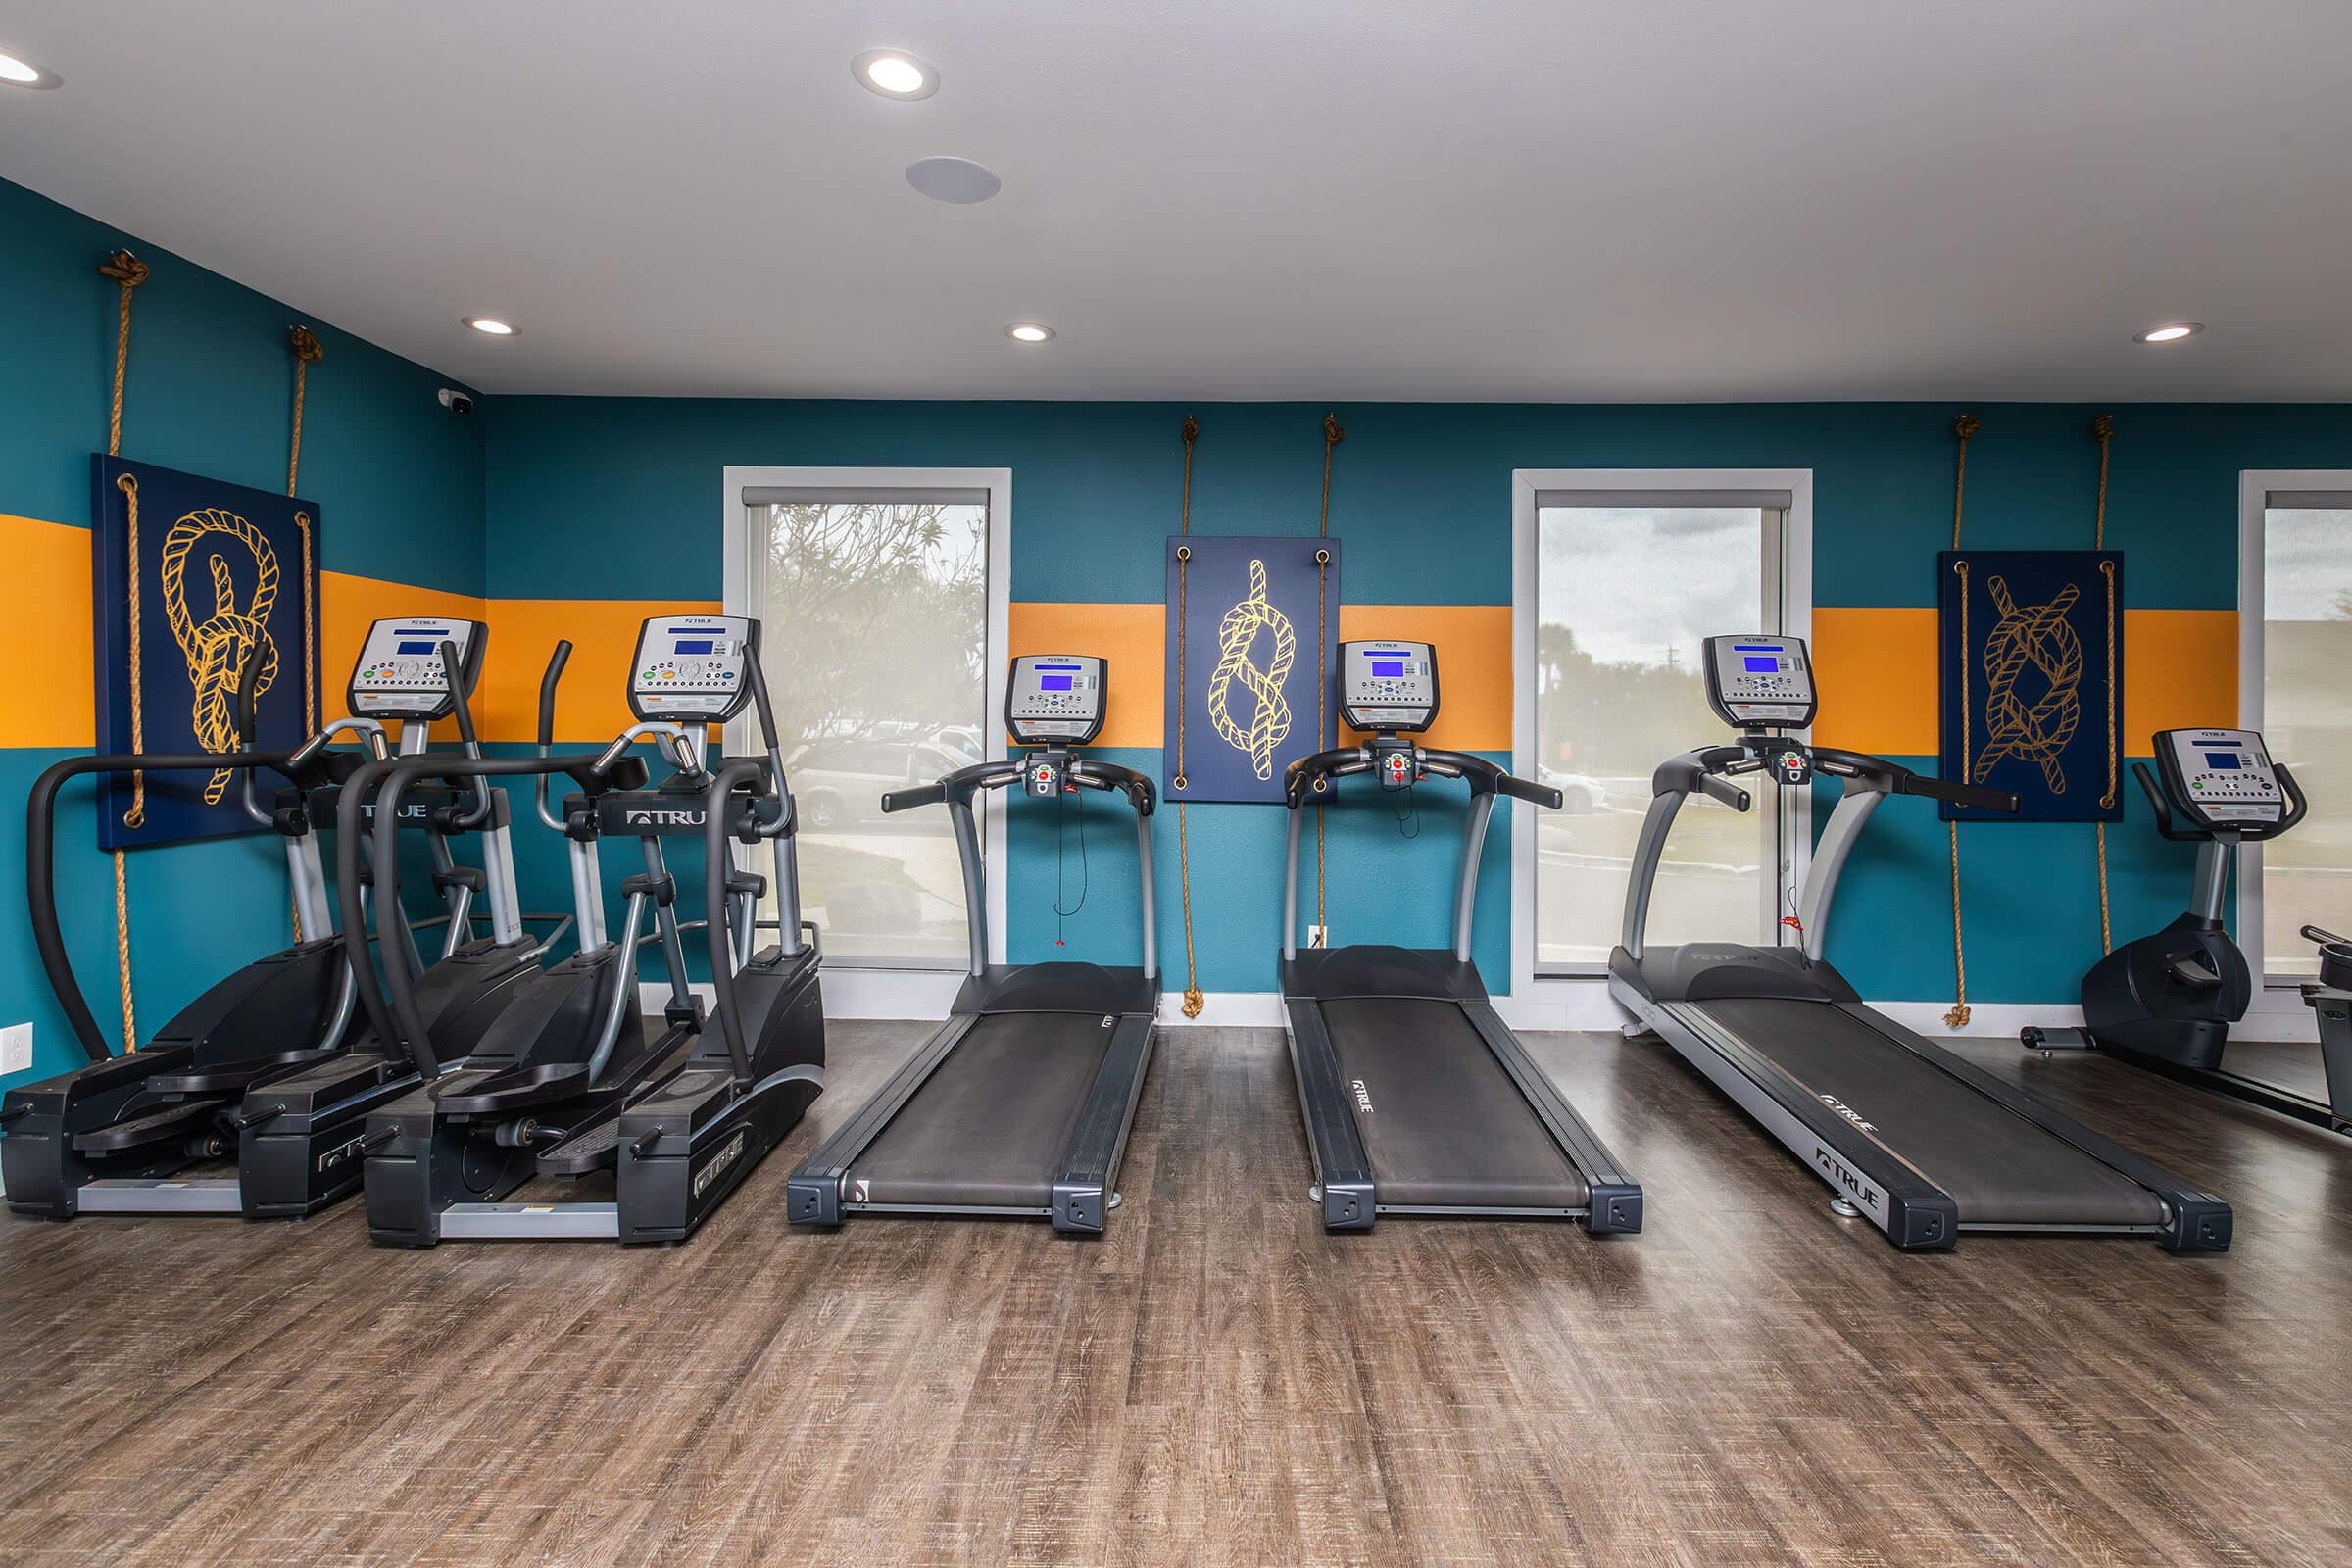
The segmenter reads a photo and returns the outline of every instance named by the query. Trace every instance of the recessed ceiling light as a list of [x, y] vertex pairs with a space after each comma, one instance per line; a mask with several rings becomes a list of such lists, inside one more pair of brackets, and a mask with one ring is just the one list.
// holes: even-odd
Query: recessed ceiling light
[[62, 77], [11, 53], [0, 51], [0, 83], [37, 90], [54, 89], [62, 84]]
[[464, 324], [482, 334], [498, 337], [511, 337], [517, 334], [517, 328], [509, 322], [500, 318], [478, 316], [461, 318]]
[[1041, 344], [1051, 340], [1055, 334], [1052, 328], [1041, 323], [1029, 322], [1018, 322], [1005, 326], [1005, 335], [1025, 344]]
[[2204, 330], [2203, 322], [2174, 322], [2158, 325], [2134, 335], [2134, 341], [2146, 344], [2161, 344], [2180, 341]]
[[906, 176], [910, 186], [918, 192], [941, 202], [959, 205], [974, 204], [992, 199], [1002, 189], [1002, 180], [994, 172], [971, 160], [946, 156], [934, 156], [917, 160], [906, 168]]
[[902, 50], [876, 49], [858, 54], [852, 62], [853, 77], [861, 85], [883, 96], [904, 101], [913, 101], [929, 97], [939, 89], [939, 73], [930, 64]]

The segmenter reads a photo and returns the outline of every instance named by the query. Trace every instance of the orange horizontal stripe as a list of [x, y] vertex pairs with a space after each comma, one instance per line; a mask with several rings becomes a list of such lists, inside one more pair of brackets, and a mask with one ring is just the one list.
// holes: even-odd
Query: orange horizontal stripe
[[[320, 572], [320, 627], [319, 671], [323, 718], [329, 720], [348, 716], [349, 679], [372, 622], [382, 617], [438, 616], [474, 620], [485, 619], [485, 603], [481, 598], [333, 571]], [[494, 640], [487, 652], [491, 658], [499, 652]], [[454, 739], [454, 726], [445, 726]]]
[[1937, 612], [1933, 608], [1814, 608], [1810, 645], [1820, 702], [1813, 737], [1817, 744], [1882, 756], [1931, 756], [1938, 754]]
[[55, 671], [52, 680], [0, 683], [0, 747], [89, 750], [96, 744], [92, 594], [92, 530], [0, 514], [0, 558], [7, 559], [13, 595], [9, 613], [0, 619], [0, 656], [14, 671]]
[[[1440, 712], [1424, 741], [1432, 746], [1458, 751], [1511, 752], [1513, 745], [1512, 610], [1510, 606], [1373, 605], [1341, 607], [1338, 615], [1339, 640], [1394, 639], [1428, 642], [1437, 649], [1440, 679]], [[1339, 743], [1348, 745], [1365, 737], [1342, 724]]]
[[[1814, 731], [1817, 743], [1879, 755], [1933, 756], [1939, 754], [1938, 612], [1933, 608], [1815, 608], [1812, 649], [1822, 707]], [[2124, 611], [2124, 752], [2149, 756], [2151, 734], [2164, 728], [2234, 724], [2237, 708], [2238, 615], [2232, 611], [2147, 609]], [[2103, 660], [2085, 678], [2103, 679]]]
[[1107, 705], [1103, 728], [1093, 744], [1099, 747], [1159, 748], [1164, 742], [1166, 691], [1166, 618], [1164, 606], [1156, 604], [1111, 603], [1015, 602], [1008, 607], [1008, 657], [1036, 654], [1083, 654], [1106, 659]]
[[2159, 730], [2202, 726], [2234, 727], [2237, 721], [2239, 618], [2236, 612], [2205, 610], [2126, 610], [2124, 616], [2125, 705], [2123, 750], [2132, 756], [2153, 755], [2151, 736]]
[[574, 646], [559, 686], [554, 738], [564, 743], [603, 743], [635, 722], [626, 701], [629, 665], [643, 621], [650, 616], [723, 612], [715, 601], [564, 600], [495, 599], [487, 604], [491, 637], [475, 711], [486, 741], [526, 742], [537, 739], [539, 691], [548, 662], [559, 640], [569, 639]]
[[[1428, 738], [1430, 744], [1459, 750], [1508, 751], [1512, 745], [1511, 612], [1508, 606], [1339, 606], [1332, 642], [1390, 637], [1432, 642], [1440, 651], [1443, 685], [1440, 715]], [[1168, 636], [1164, 604], [1019, 602], [1010, 605], [1009, 654], [1052, 653], [1094, 654], [1111, 661], [1109, 710], [1097, 745], [1149, 748], [1166, 746]], [[1361, 738], [1348, 731], [1341, 741]]]

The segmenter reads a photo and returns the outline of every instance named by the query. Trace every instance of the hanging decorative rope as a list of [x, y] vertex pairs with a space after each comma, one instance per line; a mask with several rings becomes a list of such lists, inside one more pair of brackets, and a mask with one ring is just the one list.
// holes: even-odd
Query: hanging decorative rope
[[[127, 250], [117, 249], [98, 267], [99, 273], [119, 284], [118, 327], [109, 419], [109, 456], [120, 455], [124, 404], [133, 291], [151, 277], [151, 269]], [[130, 712], [132, 753], [143, 752], [143, 728], [138, 690], [141, 602], [138, 567], [138, 500], [136, 482], [128, 475], [120, 475], [116, 481], [126, 502], [129, 570], [127, 574], [131, 667]], [[137, 1049], [124, 850], [118, 848], [112, 855], [117, 931], [118, 975], [123, 1050], [126, 1054]], [[122, 821], [133, 829], [144, 822], [144, 774], [132, 773], [132, 803]]]
[[[1958, 821], [1948, 822], [1955, 972], [1955, 1004], [1943, 1016], [1946, 1026], [1955, 1030], [1966, 1026], [1972, 1013], [1966, 1000], [1966, 979]], [[1961, 710], [1963, 728], [1961, 759], [1963, 778], [1968, 776], [1972, 765], [1971, 696], [1968, 651], [1969, 641], [1968, 563], [1964, 559], [1952, 564], [1961, 584], [1960, 601], [1962, 609]], [[1971, 413], [1957, 416], [1952, 427], [1957, 440], [1953, 523], [1951, 549], [1960, 549], [1964, 513], [1966, 468], [1970, 441], [1983, 425], [1981, 419]]]
[[[1179, 828], [1182, 916], [1187, 964], [1187, 980], [1182, 1008], [1187, 1018], [1197, 1018], [1204, 1008], [1205, 997], [1198, 982], [1190, 888], [1187, 803], [1180, 799], [1176, 806]], [[1180, 794], [1188, 787], [1187, 762], [1186, 690], [1190, 547], [1181, 544], [1176, 551], [1179, 570], [1179, 602], [1178, 718], [1177, 760], [1171, 783]], [[1184, 456], [1180, 532], [1189, 538], [1190, 498], [1194, 450], [1200, 431], [1199, 419], [1188, 414], [1181, 427]]]
[[[1320, 547], [1315, 557], [1318, 568], [1317, 718], [1314, 745], [1321, 749], [1327, 736], [1325, 708], [1327, 702], [1330, 644], [1328, 635], [1327, 591], [1331, 555], [1327, 547]], [[1327, 539], [1334, 450], [1347, 434], [1333, 414], [1327, 413], [1321, 424], [1325, 441], [1318, 532], [1319, 539]], [[1326, 822], [1323, 810], [1316, 810], [1316, 854], [1317, 924], [1323, 930], [1325, 944], [1329, 944], [1325, 875]], [[1329, 787], [1329, 777], [1317, 776], [1313, 788], [1320, 794]]]
[[[2099, 564], [2106, 589], [2107, 786], [2099, 804], [2103, 809], [2112, 809], [2118, 800], [2120, 763], [2119, 743], [2122, 715], [2117, 711], [2118, 604], [2117, 576], [2113, 562]], [[2093, 549], [2103, 551], [2109, 482], [2110, 448], [2114, 431], [2114, 416], [2104, 412], [2091, 422], [2090, 432], [2099, 445], [2099, 469]], [[2113, 950], [2106, 820], [2096, 822], [2096, 863], [2102, 954]]]

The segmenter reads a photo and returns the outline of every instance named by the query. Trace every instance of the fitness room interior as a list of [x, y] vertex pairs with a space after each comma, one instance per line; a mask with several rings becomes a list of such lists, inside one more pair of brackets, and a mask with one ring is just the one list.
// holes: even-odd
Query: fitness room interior
[[0, 549], [8, 560], [0, 761], [0, 1566], [1471, 1565], [2352, 1564], [2352, 12], [2335, 0], [1434, 4], [0, 4]]

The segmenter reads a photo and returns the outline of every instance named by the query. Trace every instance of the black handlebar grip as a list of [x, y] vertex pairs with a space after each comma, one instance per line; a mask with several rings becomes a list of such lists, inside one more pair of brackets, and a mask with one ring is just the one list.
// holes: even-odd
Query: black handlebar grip
[[1564, 804], [1565, 796], [1562, 790], [1503, 773], [1496, 780], [1497, 786], [1502, 794], [1536, 804], [1551, 809], [1559, 809]]
[[540, 693], [538, 716], [538, 740], [542, 747], [552, 746], [556, 696], [559, 683], [574, 645], [567, 639], [561, 639], [555, 647], [544, 674]]
[[2015, 793], [1938, 779], [1921, 779], [1918, 792], [1966, 808], [2015, 813], [2021, 808], [2021, 798]]
[[935, 783], [915, 788], [885, 793], [880, 801], [881, 809], [885, 814], [931, 805], [944, 804], [947, 799], [947, 792], [944, 784]]
[[1750, 809], [1752, 802], [1748, 791], [1716, 774], [1702, 773], [1699, 778], [1700, 789], [1707, 795], [1739, 811], [1744, 812]]
[[467, 755], [478, 758], [481, 754], [478, 738], [462, 677], [462, 664], [454, 640], [444, 640], [440, 646], [440, 658], [446, 682], [452, 697], [455, 717]]
[[755, 646], [749, 650], [746, 667], [757, 712], [766, 746], [774, 749], [780, 745], [759, 649]]
[[257, 724], [258, 694], [255, 689], [257, 676], [267, 646], [262, 636], [256, 636], [239, 676], [237, 718], [237, 733], [241, 749], [253, 750]]

